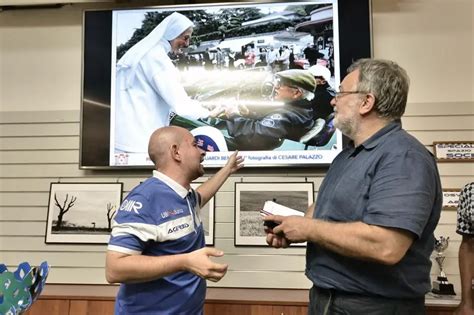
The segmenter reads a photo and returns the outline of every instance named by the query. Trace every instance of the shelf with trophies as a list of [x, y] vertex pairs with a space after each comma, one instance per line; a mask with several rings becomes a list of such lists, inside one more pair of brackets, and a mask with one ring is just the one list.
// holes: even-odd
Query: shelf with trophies
[[435, 250], [437, 253], [435, 259], [438, 265], [439, 269], [439, 274], [436, 279], [432, 284], [432, 292], [436, 294], [443, 295], [456, 295], [453, 284], [449, 283], [446, 275], [443, 269], [443, 265], [445, 258], [444, 252], [447, 248], [449, 244], [449, 237], [440, 236], [439, 239], [435, 239]]

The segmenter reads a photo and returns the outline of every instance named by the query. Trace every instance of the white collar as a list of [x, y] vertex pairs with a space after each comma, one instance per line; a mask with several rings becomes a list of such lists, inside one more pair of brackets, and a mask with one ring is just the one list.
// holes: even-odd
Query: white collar
[[173, 190], [181, 197], [184, 199], [188, 194], [190, 190], [188, 190], [172, 179], [168, 176], [156, 170], [153, 170], [153, 177], [154, 177], [162, 181]]

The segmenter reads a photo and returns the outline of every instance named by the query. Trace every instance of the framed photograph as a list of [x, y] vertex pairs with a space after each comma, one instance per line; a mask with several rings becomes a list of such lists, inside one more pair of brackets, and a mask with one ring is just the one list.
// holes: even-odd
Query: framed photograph
[[[212, 197], [204, 207], [200, 211], [199, 216], [201, 221], [203, 225], [205, 236], [205, 242], [207, 246], [214, 246], [214, 238], [215, 222], [214, 218], [215, 210], [215, 197]], [[203, 183], [192, 183], [191, 186], [194, 190]]]
[[443, 198], [442, 209], [445, 210], [451, 210], [456, 211], [458, 207], [460, 194], [461, 193], [461, 189], [451, 188], [447, 188], [443, 189]]
[[[236, 182], [235, 187], [235, 246], [257, 246], [259, 245], [268, 246], [266, 243], [263, 222], [259, 211], [263, 208], [265, 201], [273, 201], [284, 206], [300, 211], [304, 213], [308, 207], [314, 200], [314, 186], [312, 182], [296, 183], [256, 183]], [[301, 244], [293, 244], [290, 246], [305, 246], [305, 242]]]
[[123, 183], [51, 183], [50, 189], [46, 230], [45, 243], [71, 243], [94, 244], [105, 244], [108, 242], [113, 218], [121, 202], [122, 197]]

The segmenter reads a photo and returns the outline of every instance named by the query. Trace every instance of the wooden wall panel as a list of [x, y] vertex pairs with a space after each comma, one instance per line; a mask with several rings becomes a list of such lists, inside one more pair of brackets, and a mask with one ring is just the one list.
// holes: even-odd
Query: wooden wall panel
[[257, 271], [253, 270], [247, 271], [237, 271], [229, 270], [226, 274], [226, 276], [216, 283], [208, 282], [208, 287], [220, 287], [231, 288], [235, 287], [242, 288], [275, 288], [298, 289], [308, 289], [312, 286], [310, 281], [306, 277], [302, 271], [289, 272], [279, 271]]
[[[466, 174], [462, 175], [458, 175], [454, 176], [448, 175], [441, 176], [442, 187], [445, 188], [457, 188], [461, 189], [465, 184], [471, 181], [472, 181], [473, 175], [468, 170]], [[471, 167], [471, 169], [474, 168], [471, 163], [471, 165], [467, 165], [468, 168]]]
[[2, 164], [29, 164], [33, 163], [40, 164], [70, 163], [74, 163], [78, 164], [79, 160], [79, 155], [78, 150], [74, 149], [69, 150], [59, 150], [41, 151], [37, 150], [33, 151], [29, 150], [21, 151], [0, 151], [0, 160]]
[[[0, 174], [6, 177], [27, 178], [33, 177], [34, 178], [42, 178], [46, 177], [49, 178], [54, 177], [58, 178], [67, 177], [80, 177], [92, 172], [89, 171], [79, 170], [78, 165], [73, 163], [68, 164], [48, 164], [44, 165], [26, 164], [28, 165], [21, 164], [15, 165], [11, 164], [7, 165], [0, 165]], [[11, 176], [7, 176], [8, 173]], [[49, 188], [46, 190], [49, 191]]]
[[28, 137], [18, 137], [0, 138], [0, 150], [48, 150], [71, 149], [77, 149], [79, 146], [79, 136], [63, 136], [53, 137], [49, 136], [43, 137], [36, 137], [32, 135]]
[[[92, 298], [71, 296], [66, 296], [55, 299], [40, 297], [25, 314], [30, 315], [98, 315], [110, 315], [114, 314], [114, 300], [110, 298], [106, 298], [96, 297]], [[205, 302], [204, 309], [204, 314], [209, 315], [307, 315], [308, 307], [302, 303], [287, 303], [264, 301], [241, 301], [234, 299], [235, 300], [221, 301], [210, 300]], [[441, 306], [429, 305], [426, 307], [427, 315], [445, 315], [453, 313], [454, 306]]]
[[[22, 253], [31, 261], [38, 263], [45, 260], [54, 268], [57, 267], [80, 268], [84, 266], [84, 261], [87, 261], [87, 266], [93, 268], [103, 268], [105, 265], [105, 251], [101, 252], [90, 252], [86, 251], [76, 252], [58, 252], [37, 251], [33, 252]], [[3, 253], [3, 262], [8, 265], [14, 265], [18, 262], [19, 252], [8, 251]]]
[[0, 213], [0, 221], [44, 221], [47, 215], [47, 208], [43, 206], [37, 206], [31, 207], [19, 206], [15, 205], [10, 207], [2, 206]]
[[205, 305], [205, 309], [204, 310], [206, 315], [237, 315], [246, 314], [255, 315], [261, 313], [255, 313], [258, 311], [262, 311], [271, 312], [271, 306], [266, 306], [268, 307], [262, 308], [257, 307], [252, 314], [251, 310], [252, 306], [250, 305], [232, 304], [209, 304]]
[[16, 192], [0, 192], [0, 206], [13, 206], [17, 205], [22, 206], [47, 206], [48, 202], [49, 192], [23, 192], [20, 191]]
[[13, 177], [9, 178], [3, 178], [0, 182], [0, 191], [3, 192], [19, 191], [28, 192], [49, 192], [49, 184], [52, 182], [57, 182], [57, 177], [45, 178], [24, 178]]
[[[304, 272], [305, 264], [305, 258], [304, 253], [297, 255], [281, 255], [281, 251], [272, 255], [264, 254], [243, 255], [241, 254], [231, 254], [227, 253], [222, 257], [212, 259], [217, 262], [229, 264], [229, 270], [240, 271], [275, 271]], [[53, 252], [45, 251], [23, 252], [23, 256], [27, 256], [30, 261], [35, 262], [39, 262], [47, 260], [50, 265], [54, 267], [81, 268], [87, 260], [87, 266], [94, 268], [103, 268], [105, 264], [105, 247], [103, 251], [95, 252], [84, 251], [78, 252], [61, 252], [57, 251]], [[14, 266], [17, 264], [21, 254], [17, 251], [2, 251], [3, 261], [6, 265]]]
[[70, 300], [70, 308], [69, 315], [93, 315], [97, 314], [104, 315], [114, 315], [114, 301], [102, 301], [80, 300]]
[[466, 126], [464, 130], [460, 130], [452, 131], [453, 130], [445, 131], [407, 131], [412, 135], [419, 140], [422, 144], [427, 145], [431, 145], [436, 141], [463, 141], [470, 140], [474, 139], [474, 131]]
[[38, 299], [26, 313], [25, 311], [25, 315], [65, 315], [69, 314], [69, 309], [70, 301], [63, 299], [52, 300], [48, 299]]
[[[47, 259], [53, 268], [48, 281], [52, 283], [79, 283], [104, 284], [104, 254], [107, 245], [67, 244], [44, 244], [44, 238], [50, 182], [124, 182], [124, 195], [149, 176], [151, 170], [127, 171], [95, 171], [78, 169], [79, 137], [78, 113], [73, 110], [44, 114], [18, 115], [10, 112], [0, 118], [0, 174], [0, 258], [12, 268], [19, 262], [25, 260], [37, 263]], [[211, 287], [270, 287], [307, 288], [311, 285], [304, 275], [304, 248], [292, 248], [281, 250], [265, 247], [234, 246], [234, 188], [236, 182], [289, 182], [308, 181], [314, 183], [315, 199], [326, 170], [306, 168], [264, 171], [245, 170], [227, 181], [216, 195], [215, 247], [225, 251], [225, 256], [218, 259], [230, 265], [228, 275], [219, 283], [209, 283]], [[440, 105], [434, 105], [435, 111], [429, 115], [418, 109], [412, 111], [404, 119], [404, 123], [411, 133], [420, 138], [431, 151], [433, 140], [463, 139], [472, 135], [474, 129], [470, 124], [472, 112], [467, 103], [461, 103], [455, 110], [461, 117], [457, 119]], [[458, 285], [457, 252], [461, 238], [455, 233], [455, 211], [444, 211], [435, 235], [450, 236], [451, 243], [446, 253], [446, 271], [452, 282]], [[443, 187], [459, 188], [474, 176], [471, 163], [438, 163]], [[217, 170], [210, 170], [208, 174], [195, 182], [203, 182]], [[432, 271], [433, 278], [438, 273], [435, 264]], [[430, 107], [418, 103], [416, 108]], [[441, 128], [437, 127], [442, 122], [446, 123]]]
[[[448, 175], [453, 176], [451, 175], [462, 176], [468, 174], [473, 174], [474, 170], [473, 163], [469, 163], [463, 162], [453, 163], [439, 162], [438, 165], [440, 176], [446, 176]], [[471, 179], [472, 181], [472, 177], [471, 175]]]
[[18, 111], [2, 111], [2, 115], [0, 115], [0, 124], [9, 124], [13, 123], [18, 124], [23, 124], [34, 123], [47, 124], [49, 123], [62, 124], [67, 122], [79, 124], [80, 120], [80, 111], [76, 110], [57, 110], [53, 112], [40, 110], [38, 111], [24, 111], [20, 110]]
[[[272, 306], [272, 315], [304, 315], [308, 314], [308, 307], [302, 306]], [[266, 314], [264, 313], [259, 313], [262, 314]]]
[[471, 113], [471, 115], [445, 116], [447, 115], [431, 116], [407, 116], [402, 118], [402, 124], [405, 129], [411, 132], [412, 131], [464, 131], [469, 124], [471, 124], [474, 118], [474, 113]]
[[6, 221], [0, 222], [0, 236], [44, 236], [46, 229], [46, 217], [43, 222], [27, 221], [16, 222], [14, 221]]
[[0, 124], [0, 134], [4, 137], [25, 137], [32, 136], [36, 137], [45, 136], [80, 136], [80, 127], [76, 120], [75, 122], [47, 123], [27, 123], [5, 124]]
[[405, 116], [409, 117], [416, 116], [414, 117], [435, 116], [451, 116], [474, 115], [473, 100], [469, 101], [463, 101], [441, 102], [408, 102], [406, 109]]
[[[456, 228], [454, 224], [438, 224], [438, 225], [435, 230], [435, 236], [437, 237], [441, 236], [448, 237], [450, 238], [449, 242], [456, 241], [461, 241], [462, 237], [458, 234], [455, 232]], [[449, 246], [447, 250], [451, 250], [451, 246]]]
[[0, 243], [2, 250], [6, 251], [27, 252], [97, 252], [102, 253], [106, 251], [106, 244], [102, 245], [94, 244], [90, 245], [74, 244], [45, 244], [45, 239], [44, 234], [39, 236], [14, 236], [16, 235], [2, 236], [0, 239]]
[[[79, 267], [65, 267], [52, 265], [50, 273], [46, 283], [76, 284], [107, 284], [105, 277], [105, 267], [95, 268], [90, 266], [89, 267], [86, 258], [81, 260], [83, 266]], [[103, 265], [105, 266], [105, 260]]]
[[207, 315], [220, 315], [224, 314], [227, 315], [268, 315], [307, 315], [308, 308], [304, 306], [289, 306], [271, 305], [257, 304], [259, 303], [251, 304], [233, 304], [231, 302], [227, 303], [205, 303], [204, 313]]

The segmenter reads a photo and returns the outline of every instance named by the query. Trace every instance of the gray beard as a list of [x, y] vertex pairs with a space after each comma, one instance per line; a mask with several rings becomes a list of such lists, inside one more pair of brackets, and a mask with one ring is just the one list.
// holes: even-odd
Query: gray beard
[[351, 139], [353, 139], [353, 135], [354, 136], [357, 129], [357, 123], [353, 120], [355, 119], [350, 118], [346, 120], [341, 122], [337, 117], [337, 113], [334, 122], [334, 126], [340, 130], [343, 134]]

